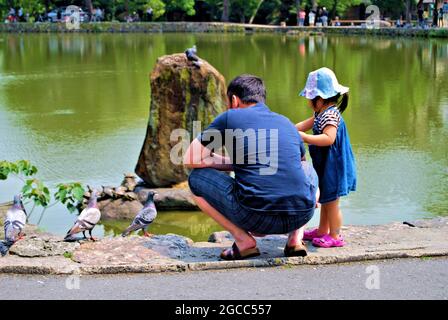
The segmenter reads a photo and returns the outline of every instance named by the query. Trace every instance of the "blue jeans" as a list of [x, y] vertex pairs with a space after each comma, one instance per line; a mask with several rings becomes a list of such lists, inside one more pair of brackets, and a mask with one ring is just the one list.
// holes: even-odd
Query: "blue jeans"
[[[275, 213], [264, 214], [241, 206], [236, 196], [235, 183], [234, 179], [224, 172], [210, 168], [205, 168], [201, 169], [195, 169], [190, 173], [189, 180], [190, 189], [194, 195], [204, 198], [211, 206], [233, 223], [245, 231], [263, 234], [284, 234], [298, 229], [305, 225], [312, 217], [314, 213], [314, 209], [295, 215], [287, 215], [280, 213]], [[317, 187], [318, 184], [317, 176], [311, 164], [302, 161], [302, 166], [309, 181]]]

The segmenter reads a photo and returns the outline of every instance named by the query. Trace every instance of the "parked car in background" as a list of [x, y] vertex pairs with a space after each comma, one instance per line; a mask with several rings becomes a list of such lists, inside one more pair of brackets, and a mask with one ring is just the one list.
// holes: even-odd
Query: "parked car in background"
[[48, 22], [57, 22], [58, 20], [58, 10], [60, 9], [55, 9], [51, 10], [51, 11], [47, 13], [47, 18]]
[[[47, 15], [47, 20], [50, 22], [64, 22], [68, 20], [72, 13], [71, 12], [67, 12], [67, 7], [62, 7], [51, 10]], [[79, 8], [79, 14], [80, 22], [88, 22], [89, 20], [89, 16], [86, 11], [85, 11], [81, 8]]]

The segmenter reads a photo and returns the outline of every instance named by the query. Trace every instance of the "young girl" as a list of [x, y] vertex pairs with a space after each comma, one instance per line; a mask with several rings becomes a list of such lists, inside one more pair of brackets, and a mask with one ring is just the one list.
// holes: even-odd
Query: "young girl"
[[[342, 224], [342, 214], [339, 207], [339, 198], [356, 189], [356, 176], [355, 161], [344, 121], [341, 115], [348, 105], [348, 88], [339, 84], [333, 71], [327, 68], [321, 68], [309, 74], [306, 85], [300, 94], [306, 98], [314, 112], [314, 116], [297, 124], [296, 126], [305, 143], [309, 143], [309, 149], [313, 164], [319, 178], [321, 211], [319, 228], [304, 232], [304, 240], [312, 240], [313, 245], [326, 248], [333, 247], [341, 247], [345, 245], [344, 240], [340, 233]], [[313, 128], [313, 135], [304, 133]]]

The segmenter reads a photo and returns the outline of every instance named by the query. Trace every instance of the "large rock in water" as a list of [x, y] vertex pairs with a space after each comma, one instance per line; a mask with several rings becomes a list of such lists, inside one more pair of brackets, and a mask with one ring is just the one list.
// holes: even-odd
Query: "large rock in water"
[[135, 171], [138, 176], [143, 179], [149, 187], [167, 187], [186, 180], [188, 172], [182, 165], [176, 165], [171, 162], [170, 155], [172, 147], [176, 145], [178, 141], [170, 142], [170, 135], [174, 129], [187, 129], [192, 138], [193, 121], [201, 121], [202, 130], [220, 113], [224, 111], [226, 104], [226, 87], [224, 77], [212, 66], [207, 62], [201, 59], [200, 69], [188, 61], [184, 53], [160, 57], [150, 77], [151, 83], [151, 99], [149, 121], [146, 136]]

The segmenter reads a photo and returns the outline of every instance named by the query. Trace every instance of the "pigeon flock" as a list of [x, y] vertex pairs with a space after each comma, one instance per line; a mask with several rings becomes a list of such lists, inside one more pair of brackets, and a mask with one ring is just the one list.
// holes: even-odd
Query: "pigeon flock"
[[[0, 252], [1, 256], [5, 256], [12, 245], [25, 236], [23, 230], [27, 221], [27, 214], [23, 204], [21, 195], [15, 195], [13, 204], [6, 214], [4, 222], [5, 237], [4, 241], [0, 241]], [[64, 241], [75, 241], [87, 239], [85, 232], [89, 232], [90, 240], [94, 241], [96, 240], [92, 235], [92, 231], [101, 219], [101, 213], [98, 207], [97, 201], [98, 197], [98, 193], [95, 189], [91, 195], [87, 206], [80, 214], [72, 227], [65, 236]], [[157, 215], [157, 210], [154, 201], [155, 191], [149, 191], [144, 207], [139, 211], [131, 224], [122, 234], [123, 238], [127, 236], [132, 232], [140, 230], [144, 231], [144, 236], [149, 237], [148, 228], [155, 219]], [[75, 235], [82, 232], [83, 238], [76, 238]]]

